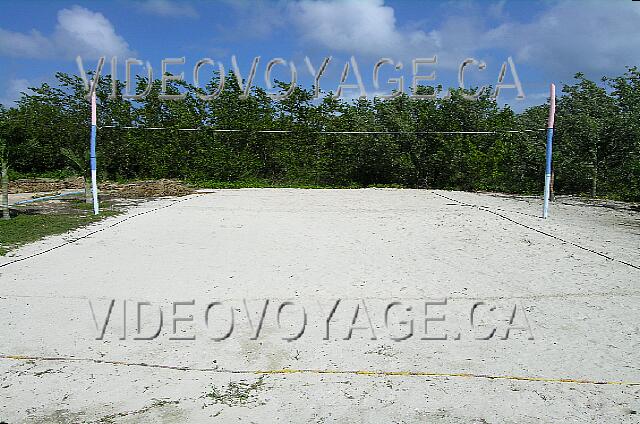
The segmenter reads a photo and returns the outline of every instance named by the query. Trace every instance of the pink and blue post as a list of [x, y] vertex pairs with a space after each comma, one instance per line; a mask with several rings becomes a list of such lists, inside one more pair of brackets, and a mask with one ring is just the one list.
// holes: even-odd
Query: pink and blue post
[[543, 208], [543, 218], [547, 219], [548, 214], [551, 185], [552, 165], [552, 150], [554, 126], [555, 114], [555, 84], [550, 84], [550, 105], [547, 129], [546, 152], [545, 182]]
[[96, 94], [94, 91], [91, 97], [91, 125], [90, 148], [90, 162], [92, 185], [92, 193], [94, 214], [99, 215], [98, 191], [97, 184], [96, 138], [97, 126], [97, 117]]

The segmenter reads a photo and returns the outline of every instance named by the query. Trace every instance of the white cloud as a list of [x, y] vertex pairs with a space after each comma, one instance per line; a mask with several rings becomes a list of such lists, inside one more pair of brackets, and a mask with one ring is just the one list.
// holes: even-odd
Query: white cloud
[[[486, 16], [495, 16], [502, 13], [503, 2], [495, 3], [480, 6], [470, 3], [456, 3], [446, 10], [437, 26], [427, 27], [424, 22], [410, 22], [405, 26], [398, 25], [393, 7], [384, 4], [384, 0], [331, 0], [319, 1], [303, 0], [289, 6], [290, 16], [305, 43], [333, 51], [344, 52], [370, 58], [388, 57], [406, 62], [414, 58], [426, 58], [437, 56], [437, 67], [443, 69], [457, 69], [463, 60], [487, 49], [492, 39]], [[433, 13], [434, 8], [429, 9]]]
[[558, 74], [574, 73], [580, 71], [596, 73], [620, 72], [624, 66], [637, 64], [640, 59], [640, 4], [636, 2], [628, 2], [611, 0], [607, 2], [565, 0], [555, 4], [529, 23], [506, 23], [492, 32], [496, 42], [516, 51], [516, 58], [521, 62], [527, 62]]
[[78, 6], [74, 6], [68, 9], [63, 9], [58, 12], [56, 29], [50, 36], [46, 37], [34, 30], [28, 33], [11, 32], [0, 28], [0, 53], [9, 56], [35, 58], [45, 58], [60, 55], [67, 57], [74, 57], [80, 54], [83, 58], [92, 59], [102, 56], [116, 56], [123, 57], [131, 55], [130, 47], [124, 38], [117, 34], [111, 22], [100, 13]]
[[0, 99], [0, 103], [6, 107], [10, 107], [14, 105], [15, 101], [18, 100], [22, 92], [27, 92], [30, 84], [28, 80], [24, 79], [10, 79], [3, 95]]
[[197, 18], [198, 14], [194, 7], [184, 2], [178, 2], [167, 0], [147, 0], [140, 3], [139, 6], [140, 10], [150, 14], [166, 17], [178, 17]]
[[130, 51], [128, 43], [116, 33], [112, 23], [100, 13], [94, 12], [79, 6], [74, 6], [70, 9], [63, 9], [58, 12], [58, 24], [53, 38], [61, 51], [65, 51], [72, 56], [80, 55], [84, 57], [91, 58], [102, 56], [116, 56], [123, 57], [129, 55]]
[[389, 6], [385, 6], [383, 0], [319, 1], [304, 0], [297, 3], [292, 3], [289, 8], [290, 17], [298, 29], [304, 41], [329, 49], [378, 57], [392, 55], [401, 55], [408, 51], [419, 47], [422, 52], [438, 46], [439, 40], [435, 33], [427, 33], [421, 30], [413, 30], [403, 31], [397, 27], [394, 9]]
[[513, 55], [517, 64], [525, 63], [561, 78], [567, 77], [580, 70], [598, 74], [624, 71], [623, 66], [640, 63], [640, 3], [623, 0], [610, 0], [606, 2], [591, 0], [559, 0], [539, 4], [539, 11], [523, 19], [515, 20], [509, 14], [509, 3], [503, 0], [473, 3], [451, 3], [448, 8], [426, 9], [440, 18], [438, 24], [412, 23], [409, 28], [398, 25], [393, 8], [380, 0], [324, 0], [320, 1], [302, 0], [289, 6], [289, 15], [305, 44], [329, 50], [371, 57], [388, 56], [405, 60], [410, 57], [438, 56], [438, 68], [455, 69], [466, 56], [486, 60], [485, 55], [496, 55], [499, 63], [509, 55]]
[[48, 39], [35, 30], [33, 30], [29, 33], [23, 33], [8, 31], [0, 28], [0, 53], [8, 56], [25, 57], [35, 57], [49, 55], [54, 45]]

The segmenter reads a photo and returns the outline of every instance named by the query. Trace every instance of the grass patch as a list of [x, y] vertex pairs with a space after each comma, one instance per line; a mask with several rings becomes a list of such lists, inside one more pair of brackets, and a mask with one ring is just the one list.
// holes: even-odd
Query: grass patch
[[[71, 200], [66, 200], [66, 203], [73, 208], [82, 211], [88, 211], [93, 212], [93, 203], [88, 203], [83, 200], [73, 199], [69, 199]], [[114, 211], [108, 210], [105, 211], [106, 214], [111, 213]], [[101, 215], [103, 211], [104, 210], [101, 210]], [[92, 215], [93, 218], [96, 215]]]
[[0, 220], [0, 256], [6, 255], [9, 251], [22, 245], [36, 241], [50, 235], [62, 234], [74, 229], [96, 222], [106, 217], [115, 215], [119, 212], [112, 210], [103, 210], [99, 216], [81, 213], [87, 208], [82, 204], [73, 204], [73, 208], [78, 210], [78, 213], [66, 213], [56, 214], [52, 213], [44, 214], [21, 214], [9, 220]]
[[285, 188], [308, 189], [355, 189], [372, 187], [379, 188], [405, 188], [399, 184], [377, 184], [363, 185], [355, 183], [345, 184], [316, 184], [304, 182], [290, 181], [277, 181], [257, 179], [250, 179], [248, 180], [220, 181], [202, 180], [195, 180], [189, 181], [190, 185], [198, 188], [215, 189], [229, 189], [252, 188]]
[[188, 181], [191, 185], [199, 188], [214, 189], [229, 189], [252, 188], [293, 188], [310, 189], [333, 188], [329, 186], [318, 185], [301, 182], [286, 181], [287, 182], [258, 179], [248, 179], [246, 180], [220, 181], [205, 180], [193, 181]]
[[252, 383], [247, 383], [242, 381], [238, 382], [230, 382], [229, 385], [222, 389], [212, 387], [212, 391], [204, 394], [204, 397], [212, 401], [213, 404], [223, 404], [229, 406], [246, 405], [257, 402], [257, 396], [256, 392], [262, 388], [264, 383], [262, 375], [259, 379]]
[[10, 167], [9, 170], [9, 178], [11, 182], [18, 179], [29, 179], [42, 178], [56, 180], [62, 180], [68, 178], [73, 178], [78, 176], [75, 172], [69, 169], [65, 169], [45, 172], [22, 172], [16, 171]]

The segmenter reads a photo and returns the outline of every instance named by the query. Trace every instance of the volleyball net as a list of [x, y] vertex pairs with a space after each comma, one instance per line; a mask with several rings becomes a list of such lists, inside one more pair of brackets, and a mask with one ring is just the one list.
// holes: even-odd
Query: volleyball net
[[[411, 136], [431, 135], [446, 136], [473, 136], [511, 134], [541, 134], [546, 132], [544, 185], [542, 218], [547, 218], [549, 214], [549, 202], [552, 180], [551, 176], [553, 133], [555, 117], [555, 84], [550, 85], [550, 104], [547, 128], [495, 130], [470, 130], [452, 131], [426, 130], [404, 131], [374, 130], [312, 130], [308, 129], [304, 130], [305, 135], [336, 135]], [[223, 128], [211, 125], [201, 125], [185, 128], [169, 126], [111, 125], [97, 125], [97, 110], [96, 97], [94, 92], [91, 102], [91, 125], [90, 156], [94, 213], [99, 214], [96, 147], [98, 130], [107, 131], [140, 131], [157, 132], [166, 131], [189, 132], [209, 132], [217, 134], [298, 134], [302, 131], [294, 129], [263, 129], [241, 128]]]

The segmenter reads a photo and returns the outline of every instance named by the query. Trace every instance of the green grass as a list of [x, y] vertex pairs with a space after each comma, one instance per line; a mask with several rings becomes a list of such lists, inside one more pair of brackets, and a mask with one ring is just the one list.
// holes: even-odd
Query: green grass
[[[36, 241], [50, 235], [62, 234], [69, 231], [98, 221], [106, 217], [115, 215], [118, 212], [110, 210], [103, 210], [99, 216], [92, 215], [74, 214], [76, 213], [30, 215], [26, 214], [21, 214], [10, 220], [0, 220], [0, 256], [6, 255], [9, 251], [22, 245]], [[74, 206], [77, 210], [85, 209], [85, 205], [79, 206]]]
[[309, 189], [355, 189], [368, 187], [385, 188], [403, 188], [403, 186], [398, 184], [374, 184], [367, 186], [354, 183], [341, 185], [339, 184], [312, 184], [303, 182], [289, 181], [276, 182], [268, 180], [253, 179], [247, 180], [225, 181], [196, 181], [189, 181], [190, 185], [200, 188], [215, 189], [228, 189], [251, 188], [286, 188]]
[[[77, 199], [68, 199], [70, 200], [66, 200], [66, 203], [72, 207], [79, 210], [86, 211], [93, 211], [93, 203], [87, 203], [83, 200]], [[108, 210], [104, 211], [107, 213], [111, 213], [114, 211]], [[104, 201], [103, 203], [103, 208], [104, 206]]]
[[19, 179], [28, 179], [41, 178], [57, 180], [62, 180], [68, 178], [73, 178], [78, 176], [74, 171], [67, 169], [58, 170], [54, 171], [42, 172], [31, 172], [33, 173], [15, 171], [10, 166], [9, 171], [9, 180], [11, 181]]
[[228, 386], [224, 390], [219, 388], [213, 387], [210, 393], [205, 393], [203, 397], [210, 399], [215, 404], [222, 404], [230, 406], [246, 405], [257, 402], [257, 394], [256, 392], [263, 388], [264, 382], [264, 376], [261, 376], [259, 379], [252, 383], [247, 383], [243, 381], [237, 382], [230, 382]]

